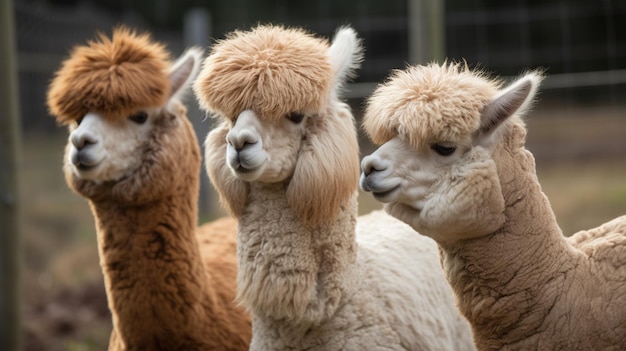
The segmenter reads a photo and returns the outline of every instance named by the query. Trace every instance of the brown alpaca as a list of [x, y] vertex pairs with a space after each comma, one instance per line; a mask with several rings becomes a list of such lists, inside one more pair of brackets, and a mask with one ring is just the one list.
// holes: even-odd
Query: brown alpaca
[[139, 35], [125, 28], [117, 28], [110, 40], [101, 34], [100, 40], [75, 48], [56, 75], [48, 91], [48, 104], [57, 121], [69, 126], [70, 134], [64, 158], [64, 170], [68, 186], [88, 200], [96, 221], [100, 257], [113, 323], [109, 350], [247, 350], [251, 336], [251, 317], [233, 303], [236, 291], [236, 222], [228, 217], [197, 228], [197, 201], [201, 161], [197, 140], [180, 99], [197, 73], [201, 51], [193, 48], [171, 65], [163, 45], [151, 42], [149, 35]]

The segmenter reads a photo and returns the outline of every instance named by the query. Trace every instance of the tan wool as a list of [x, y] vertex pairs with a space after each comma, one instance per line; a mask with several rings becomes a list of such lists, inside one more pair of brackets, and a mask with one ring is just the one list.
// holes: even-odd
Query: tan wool
[[303, 112], [318, 109], [326, 104], [332, 83], [332, 70], [326, 56], [329, 45], [328, 40], [317, 38], [301, 29], [267, 25], [261, 25], [248, 32], [234, 31], [223, 40], [216, 43], [211, 53], [204, 62], [202, 70], [194, 86], [194, 91], [202, 107], [207, 111], [232, 120], [242, 111], [248, 109], [255, 110], [262, 118], [277, 119], [293, 111]]

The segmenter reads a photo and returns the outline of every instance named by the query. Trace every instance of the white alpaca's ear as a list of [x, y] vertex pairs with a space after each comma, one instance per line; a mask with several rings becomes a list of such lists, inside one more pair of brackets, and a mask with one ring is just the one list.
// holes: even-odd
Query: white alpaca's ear
[[532, 72], [525, 75], [498, 93], [483, 109], [481, 113], [481, 118], [480, 127], [478, 131], [478, 137], [482, 139], [487, 138], [494, 133], [505, 120], [515, 114], [524, 114], [532, 103], [536, 94], [539, 85], [543, 77], [539, 72]]
[[328, 54], [335, 78], [334, 77], [333, 91], [336, 92], [342, 89], [347, 80], [356, 76], [356, 70], [360, 68], [361, 63], [363, 59], [363, 48], [361, 42], [356, 33], [351, 27], [340, 27], [337, 31], [328, 52]]
[[179, 58], [174, 62], [169, 71], [170, 88], [171, 86], [169, 101], [176, 100], [181, 100], [188, 91], [192, 82], [196, 77], [199, 71], [201, 58], [203, 54], [202, 49], [195, 47], [191, 47]]

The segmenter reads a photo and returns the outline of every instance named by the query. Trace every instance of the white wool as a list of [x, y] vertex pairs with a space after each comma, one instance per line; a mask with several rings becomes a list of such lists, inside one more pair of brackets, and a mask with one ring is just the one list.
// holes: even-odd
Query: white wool
[[431, 239], [421, 237], [409, 226], [381, 211], [357, 218], [358, 143], [354, 119], [347, 104], [339, 101], [337, 90], [359, 62], [362, 53], [353, 29], [342, 28], [327, 51], [335, 75], [334, 88], [327, 105], [317, 110], [279, 116], [262, 116], [252, 108], [239, 112], [232, 121], [225, 121], [208, 135], [206, 143], [207, 170], [222, 199], [238, 218], [238, 301], [253, 314], [252, 350], [474, 350], [473, 341], [469, 325], [456, 308], [452, 293], [439, 266], [438, 248]]

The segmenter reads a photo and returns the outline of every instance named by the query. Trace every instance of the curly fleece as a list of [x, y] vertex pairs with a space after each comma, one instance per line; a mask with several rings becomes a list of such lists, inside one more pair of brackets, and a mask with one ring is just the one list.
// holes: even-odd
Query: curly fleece
[[202, 70], [193, 88], [202, 108], [224, 118], [234, 120], [243, 110], [252, 109], [264, 119], [278, 120], [291, 112], [301, 112], [319, 109], [326, 104], [332, 85], [333, 71], [327, 56], [329, 45], [327, 40], [317, 38], [301, 29], [266, 25], [261, 25], [248, 32], [234, 31], [223, 40], [214, 45], [212, 52], [204, 62]]
[[97, 40], [89, 41], [87, 46], [76, 46], [56, 74], [48, 89], [47, 99], [50, 112], [60, 124], [68, 124], [73, 121], [78, 121], [89, 112], [101, 112], [109, 118], [123, 118], [135, 112], [139, 108], [164, 105], [169, 95], [170, 85], [168, 77], [169, 54], [163, 45], [152, 41], [149, 34], [138, 34], [134, 31], [124, 27], [119, 27], [114, 30], [111, 40], [100, 32]]
[[501, 83], [485, 79], [484, 73], [472, 70], [458, 63], [450, 63], [442, 65], [431, 64], [427, 66], [412, 66], [404, 70], [395, 71], [384, 84], [380, 85], [368, 100], [368, 105], [364, 116], [363, 127], [373, 142], [380, 145], [398, 135], [416, 149], [430, 142], [437, 141], [458, 142], [462, 136], [478, 128], [480, 117], [480, 110], [498, 90]]

